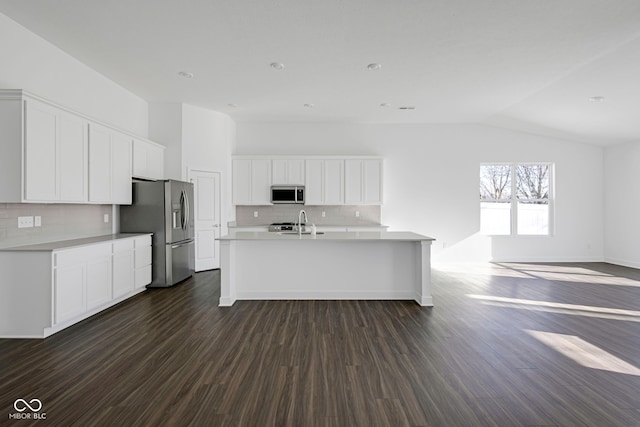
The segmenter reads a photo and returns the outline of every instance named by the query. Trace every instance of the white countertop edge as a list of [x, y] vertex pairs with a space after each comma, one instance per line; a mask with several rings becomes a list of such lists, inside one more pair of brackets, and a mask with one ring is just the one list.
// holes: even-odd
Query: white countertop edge
[[411, 232], [399, 231], [388, 231], [378, 232], [374, 231], [352, 232], [326, 232], [322, 234], [313, 235], [307, 234], [300, 236], [296, 234], [284, 234], [276, 232], [261, 232], [239, 231], [233, 231], [226, 235], [218, 238], [217, 240], [224, 241], [234, 241], [238, 240], [245, 241], [251, 240], [256, 241], [289, 241], [306, 240], [329, 241], [428, 241], [434, 241], [434, 238]]
[[50, 251], [61, 250], [80, 247], [100, 243], [149, 235], [154, 233], [119, 233], [117, 234], [112, 234], [82, 238], [42, 243], [11, 247], [4, 248], [0, 248], [0, 252], [15, 252], [44, 251]]

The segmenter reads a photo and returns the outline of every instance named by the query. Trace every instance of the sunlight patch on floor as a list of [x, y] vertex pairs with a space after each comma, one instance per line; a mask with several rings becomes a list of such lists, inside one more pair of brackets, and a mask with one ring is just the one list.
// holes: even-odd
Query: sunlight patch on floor
[[467, 294], [467, 297], [481, 301], [485, 304], [489, 305], [502, 307], [563, 314], [584, 316], [598, 318], [636, 322], [640, 322], [640, 311], [628, 310], [611, 308], [570, 304], [533, 300], [522, 299], [483, 295]]
[[640, 369], [598, 347], [585, 341], [578, 336], [531, 330], [525, 330], [526, 332], [539, 341], [585, 367], [636, 376], [640, 376]]

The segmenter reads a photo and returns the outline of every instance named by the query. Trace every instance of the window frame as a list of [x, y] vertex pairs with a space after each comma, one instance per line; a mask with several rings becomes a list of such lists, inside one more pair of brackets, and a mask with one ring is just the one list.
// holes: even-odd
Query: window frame
[[[553, 237], [555, 230], [555, 164], [552, 162], [536, 162], [531, 161], [527, 162], [484, 162], [480, 163], [480, 170], [485, 166], [510, 166], [511, 195], [509, 199], [480, 199], [480, 210], [482, 202], [497, 203], [510, 203], [510, 230], [509, 234], [482, 233], [482, 217], [480, 217], [480, 234], [487, 236], [494, 237]], [[533, 200], [535, 199], [519, 199], [517, 196], [517, 175], [516, 171], [518, 166], [529, 166], [531, 165], [545, 165], [549, 166], [549, 187], [547, 203], [548, 207], [548, 232], [545, 234], [536, 234], [518, 233], [518, 201]]]

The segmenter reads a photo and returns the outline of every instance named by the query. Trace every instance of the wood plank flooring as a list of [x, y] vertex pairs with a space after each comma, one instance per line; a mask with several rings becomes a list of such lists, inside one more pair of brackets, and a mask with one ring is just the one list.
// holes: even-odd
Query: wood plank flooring
[[[172, 289], [152, 289], [45, 340], [0, 340], [0, 425], [105, 426], [467, 426], [640, 426], [640, 271], [601, 263], [581, 264], [494, 264], [441, 266], [433, 270], [434, 308], [421, 308], [413, 302], [369, 301], [239, 301], [231, 308], [219, 308], [219, 271], [205, 272]], [[42, 400], [46, 421], [8, 420], [17, 398]]]

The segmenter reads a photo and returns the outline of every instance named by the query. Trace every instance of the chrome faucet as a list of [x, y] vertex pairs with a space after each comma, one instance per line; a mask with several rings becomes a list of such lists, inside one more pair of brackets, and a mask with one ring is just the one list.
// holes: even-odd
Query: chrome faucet
[[301, 219], [304, 214], [304, 219], [305, 225], [307, 222], [308, 221], [306, 212], [304, 210], [300, 210], [298, 218], [298, 233], [300, 237], [302, 233], [302, 221]]

